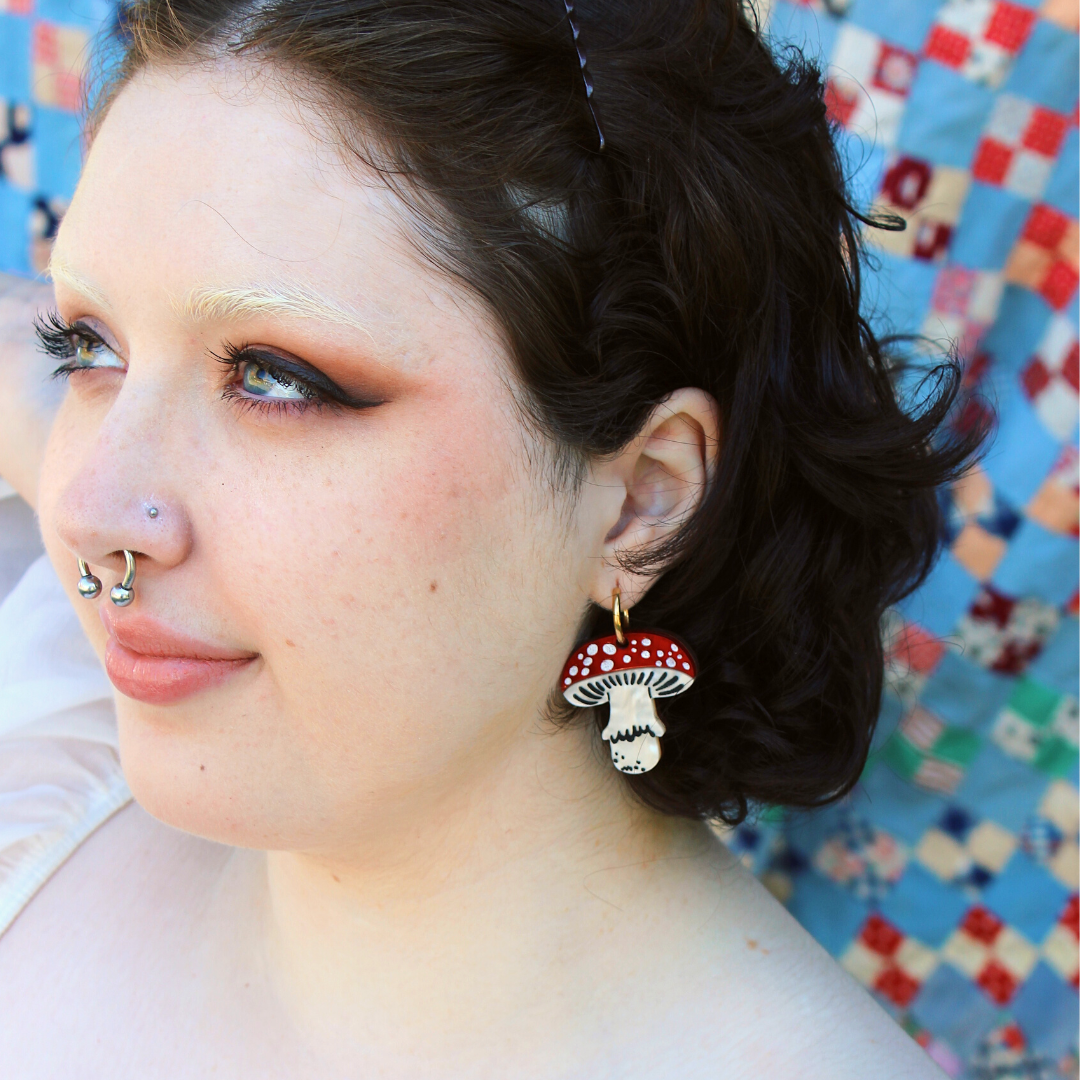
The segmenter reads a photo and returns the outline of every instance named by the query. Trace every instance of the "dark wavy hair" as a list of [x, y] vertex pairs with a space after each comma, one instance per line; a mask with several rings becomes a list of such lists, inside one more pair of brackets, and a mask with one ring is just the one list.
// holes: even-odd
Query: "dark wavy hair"
[[[595, 92], [590, 106], [563, 0], [144, 0], [122, 10], [123, 59], [96, 107], [99, 118], [124, 82], [146, 64], [200, 63], [233, 54], [281, 71], [312, 93], [349, 143], [409, 201], [425, 253], [481, 297], [501, 326], [517, 369], [527, 414], [552, 443], [563, 483], [579, 482], [586, 461], [624, 448], [656, 405], [678, 387], [701, 386], [718, 400], [722, 421], [722, 452], [715, 480], [685, 528], [638, 563], [658, 576], [634, 613], [635, 625], [667, 628], [692, 646], [701, 671], [692, 691], [661, 703], [667, 733], [660, 766], [626, 781], [642, 801], [666, 813], [738, 822], [754, 802], [812, 807], [845, 794], [864, 767], [884, 682], [881, 616], [927, 575], [941, 534], [935, 489], [963, 469], [983, 434], [949, 424], [961, 373], [946, 360], [931, 373], [914, 407], [899, 402], [885, 350], [860, 312], [860, 229], [869, 222], [850, 203], [826, 113], [821, 72], [794, 50], [774, 56], [741, 0], [582, 0], [573, 11]], [[610, 614], [595, 607], [583, 622], [581, 639], [610, 631]]]

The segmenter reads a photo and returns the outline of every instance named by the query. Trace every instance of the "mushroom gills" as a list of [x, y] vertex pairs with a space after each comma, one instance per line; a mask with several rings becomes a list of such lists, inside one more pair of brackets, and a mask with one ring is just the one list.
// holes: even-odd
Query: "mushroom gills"
[[666, 729], [656, 712], [655, 704], [646, 686], [637, 684], [611, 687], [609, 693], [610, 714], [608, 722], [601, 736], [609, 745], [613, 764], [622, 772], [634, 774], [650, 771], [658, 762], [661, 754], [659, 738], [665, 734]]

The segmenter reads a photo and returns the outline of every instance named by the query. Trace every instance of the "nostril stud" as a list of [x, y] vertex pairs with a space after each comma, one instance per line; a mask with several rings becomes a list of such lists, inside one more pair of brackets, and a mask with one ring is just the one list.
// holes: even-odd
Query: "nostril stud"
[[78, 564], [81, 576], [77, 584], [78, 591], [83, 598], [92, 600], [98, 597], [102, 590], [102, 582], [90, 572], [88, 565], [84, 560], [78, 558]]
[[149, 517], [153, 519], [157, 518], [159, 514], [158, 508], [152, 506], [149, 507], [147, 512]]

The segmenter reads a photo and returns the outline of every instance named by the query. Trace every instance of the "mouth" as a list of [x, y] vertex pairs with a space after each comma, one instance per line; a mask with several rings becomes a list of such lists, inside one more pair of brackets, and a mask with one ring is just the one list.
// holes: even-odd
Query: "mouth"
[[109, 634], [105, 652], [105, 666], [110, 681], [121, 694], [142, 702], [157, 705], [172, 704], [223, 683], [247, 667], [258, 657], [257, 653], [226, 648], [185, 635], [143, 613], [121, 618], [104, 608], [101, 617]]

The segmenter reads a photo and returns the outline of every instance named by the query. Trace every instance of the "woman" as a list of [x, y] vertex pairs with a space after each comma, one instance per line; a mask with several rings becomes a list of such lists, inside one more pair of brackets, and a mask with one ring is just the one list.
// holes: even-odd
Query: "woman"
[[[651, 1077], [931, 1077], [934, 1066], [723, 850], [704, 821], [738, 821], [755, 802], [814, 807], [849, 790], [865, 759], [881, 690], [880, 617], [931, 565], [938, 530], [934, 488], [961, 467], [972, 447], [940, 433], [957, 385], [948, 367], [911, 410], [898, 405], [880, 345], [860, 317], [857, 236], [827, 126], [819, 74], [797, 59], [778, 67], [737, 2], [641, 0], [574, 6], [530, 0], [149, 1], [127, 12], [125, 57], [95, 110], [85, 170], [52, 252], [56, 310], [39, 321], [41, 341], [68, 387], [38, 469], [30, 437], [6, 448], [5, 472], [35, 499], [48, 555], [115, 689], [123, 772], [136, 800], [85, 840], [0, 939], [0, 1057], [17, 1076], [104, 1075]], [[679, 685], [645, 672], [620, 700], [583, 658], [643, 651], [659, 629]]]

